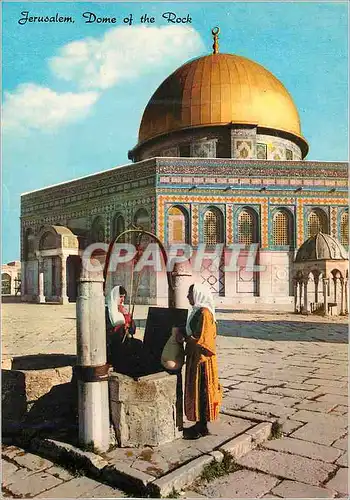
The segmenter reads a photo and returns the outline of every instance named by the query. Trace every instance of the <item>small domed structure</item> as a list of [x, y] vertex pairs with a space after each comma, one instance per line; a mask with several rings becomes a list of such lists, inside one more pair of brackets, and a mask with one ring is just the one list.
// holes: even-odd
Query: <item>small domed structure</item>
[[298, 263], [307, 261], [330, 260], [344, 260], [348, 259], [347, 252], [338, 240], [330, 235], [320, 232], [305, 241], [299, 249], [295, 258], [295, 263]]
[[[302, 244], [297, 253], [294, 262], [294, 306], [295, 312], [306, 314], [310, 312], [317, 312], [321, 310], [326, 315], [335, 309], [337, 314], [345, 314], [348, 310], [347, 286], [348, 272], [348, 255], [345, 249], [337, 239], [329, 235], [319, 232], [309, 238]], [[318, 289], [322, 282], [322, 290]], [[320, 302], [320, 296], [324, 299]]]

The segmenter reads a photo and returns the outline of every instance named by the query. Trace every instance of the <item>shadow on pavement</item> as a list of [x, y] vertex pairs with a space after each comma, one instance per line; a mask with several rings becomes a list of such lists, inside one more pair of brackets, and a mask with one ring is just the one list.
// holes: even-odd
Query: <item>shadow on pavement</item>
[[348, 328], [346, 323], [325, 323], [293, 321], [264, 321], [260, 319], [251, 321], [229, 320], [222, 319], [218, 321], [218, 335], [225, 337], [249, 338], [274, 341], [322, 342], [335, 343], [348, 343]]
[[12, 363], [11, 370], [39, 370], [72, 366], [76, 365], [76, 356], [72, 355], [64, 354], [38, 354], [36, 355], [28, 355], [15, 357], [12, 359]]

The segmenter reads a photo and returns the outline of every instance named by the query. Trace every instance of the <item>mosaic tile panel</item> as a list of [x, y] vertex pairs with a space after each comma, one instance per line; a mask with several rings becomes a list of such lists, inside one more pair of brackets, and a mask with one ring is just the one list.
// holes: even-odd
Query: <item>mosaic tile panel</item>
[[233, 243], [233, 207], [231, 204], [227, 204], [229, 205], [226, 205], [226, 244], [229, 245]]
[[338, 215], [338, 208], [336, 207], [331, 207], [330, 210], [330, 233], [334, 238], [338, 238], [338, 225], [337, 221]]
[[192, 210], [192, 224], [191, 222], [192, 230], [192, 236], [191, 240], [193, 246], [197, 246], [199, 242], [199, 208], [197, 205], [193, 205]]

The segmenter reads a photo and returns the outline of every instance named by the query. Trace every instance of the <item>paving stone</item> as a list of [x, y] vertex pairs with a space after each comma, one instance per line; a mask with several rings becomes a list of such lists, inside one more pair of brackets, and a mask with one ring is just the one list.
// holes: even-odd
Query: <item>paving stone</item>
[[330, 380], [319, 378], [312, 378], [305, 380], [304, 384], [310, 384], [319, 386], [324, 387], [331, 387], [346, 388], [346, 383], [338, 380]]
[[72, 479], [74, 476], [69, 472], [63, 468], [58, 466], [54, 466], [49, 468], [44, 472], [46, 472], [65, 481]]
[[318, 387], [319, 386], [315, 385], [303, 383], [302, 384], [293, 382], [287, 382], [284, 387], [286, 388], [299, 390], [308, 391], [315, 391]]
[[266, 389], [266, 393], [270, 394], [274, 394], [284, 396], [291, 397], [300, 400], [310, 397], [310, 391], [293, 389], [287, 388], [286, 387], [280, 388], [271, 388], [271, 387]]
[[25, 467], [30, 470], [38, 472], [46, 469], [53, 466], [53, 462], [52, 462], [37, 455], [28, 452], [24, 454], [18, 454], [12, 458], [19, 465]]
[[349, 493], [348, 480], [348, 475], [349, 473], [347, 468], [340, 468], [337, 472], [335, 476], [325, 485], [328, 488], [336, 490], [337, 492], [341, 494], [348, 495]]
[[92, 498], [122, 498], [127, 496], [126, 493], [121, 490], [104, 484], [100, 484], [89, 493], [89, 492], [85, 493], [82, 495], [79, 497], [88, 498], [90, 494]]
[[333, 446], [340, 449], [344, 450], [348, 450], [348, 436], [344, 437], [342, 437], [342, 438], [335, 441], [332, 445]]
[[348, 467], [348, 452], [346, 451], [335, 463], [340, 466], [344, 467]]
[[309, 411], [305, 410], [299, 410], [294, 413], [290, 418], [295, 419], [299, 421], [309, 422], [313, 422], [319, 424], [324, 424], [328, 423], [329, 425], [337, 428], [344, 429], [347, 427], [347, 418], [339, 416], [335, 416], [318, 412]]
[[185, 490], [184, 492], [180, 493], [182, 499], [183, 498], [206, 498], [206, 496], [199, 493], [195, 491], [189, 490]]
[[318, 378], [323, 380], [334, 381], [339, 381], [341, 376], [342, 375], [333, 375], [331, 371], [318, 370], [318, 371], [311, 374], [311, 376], [313, 379], [317, 379]]
[[164, 475], [164, 473], [168, 472], [171, 467], [171, 461], [167, 460], [156, 450], [150, 453], [150, 449], [144, 456], [140, 455], [138, 459], [133, 462], [132, 467], [139, 470], [151, 475], [151, 476], [158, 477]]
[[8, 482], [10, 476], [18, 470], [17, 466], [5, 460], [2, 460], [1, 468], [2, 478], [3, 482]]
[[288, 435], [290, 434], [304, 425], [306, 424], [304, 422], [300, 422], [288, 419], [287, 421], [282, 422], [282, 431], [284, 435]]
[[238, 410], [243, 408], [249, 404], [250, 400], [247, 399], [243, 399], [235, 397], [231, 397], [230, 394], [231, 390], [228, 394], [228, 395], [224, 394], [223, 400], [221, 406], [222, 410], [229, 409], [236, 409]]
[[343, 415], [347, 415], [348, 413], [348, 407], [343, 405], [337, 405], [331, 412], [331, 414]]
[[264, 377], [258, 378], [254, 376], [254, 377], [251, 378], [251, 382], [266, 386], [274, 386], [272, 387], [280, 386], [284, 386], [286, 382], [287, 381], [273, 379], [263, 378]]
[[332, 411], [337, 405], [336, 403], [332, 403], [327, 401], [320, 401], [319, 399], [316, 401], [308, 401], [304, 400], [304, 401], [295, 405], [295, 408], [299, 410], [317, 411], [318, 412], [328, 413]]
[[301, 383], [305, 380], [306, 376], [301, 376], [293, 375], [293, 377], [292, 378], [289, 374], [285, 374], [281, 371], [276, 373], [277, 372], [267, 371], [260, 371], [256, 373], [256, 377], [262, 379], [267, 378], [265, 379], [274, 380], [275, 378], [276, 382], [280, 382], [284, 381], [285, 383], [291, 381], [291, 377], [296, 383]]
[[[6, 486], [7, 490], [14, 495], [22, 496], [26, 497], [27, 496], [33, 497], [38, 495], [40, 493], [56, 486], [63, 482], [59, 479], [53, 476], [44, 472], [37, 472], [21, 479], [17, 479]], [[16, 474], [16, 473], [12, 475], [12, 480]]]
[[267, 441], [261, 445], [265, 448], [294, 454], [331, 463], [340, 457], [341, 451], [333, 447], [322, 445], [288, 437], [284, 437], [284, 438]]
[[295, 481], [283, 480], [280, 484], [274, 487], [272, 491], [280, 497], [285, 498], [303, 498], [301, 499], [310, 498], [334, 498], [336, 491], [328, 489], [309, 485]]
[[237, 384], [237, 389], [245, 391], [261, 391], [263, 388], [261, 384], [259, 384], [251, 382], [243, 382], [238, 385]]
[[8, 475], [3, 474], [2, 478], [2, 482], [3, 486], [7, 488], [10, 484], [14, 483], [19, 482], [26, 479], [30, 476], [33, 475], [33, 471], [23, 468], [21, 468]]
[[85, 476], [80, 476], [82, 477], [77, 477], [67, 482], [63, 483], [47, 492], [44, 492], [38, 495], [38, 498], [75, 498], [80, 497], [87, 496], [95, 490], [101, 483], [89, 478]]
[[231, 454], [234, 458], [238, 458], [250, 451], [253, 447], [253, 440], [251, 435], [245, 433], [239, 436], [224, 444], [219, 448], [221, 452], [227, 452]]
[[204, 467], [213, 461], [213, 458], [209, 455], [204, 455], [196, 459], [156, 480], [152, 484], [156, 492], [162, 496], [166, 496], [170, 494], [173, 489], [180, 490], [184, 487], [192, 483], [201, 473]]
[[307, 422], [304, 426], [292, 433], [289, 437], [300, 439], [330, 446], [333, 442], [341, 437], [344, 433], [344, 429], [335, 427], [328, 423], [318, 423], [315, 426], [315, 422]]
[[317, 401], [332, 402], [332, 403], [346, 406], [348, 403], [348, 398], [342, 395], [334, 394], [326, 394], [322, 396], [321, 395], [318, 399], [317, 397]]
[[313, 460], [297, 455], [291, 455], [271, 450], [254, 450], [237, 459], [237, 463], [245, 467], [252, 468], [270, 474], [288, 479], [295, 480], [317, 486], [328, 478], [330, 473], [334, 472], [337, 469], [334, 465], [317, 460]]
[[323, 393], [321, 394], [332, 394], [339, 395], [344, 397], [348, 395], [348, 389], [347, 387], [343, 387], [323, 386], [318, 386], [320, 387], [316, 390]]
[[25, 452], [24, 450], [16, 446], [10, 445], [12, 446], [7, 446], [2, 448], [2, 456], [11, 459], [13, 459], [16, 455], [20, 454], [24, 454]]
[[269, 491], [278, 483], [278, 479], [262, 473], [245, 470], [240, 470], [224, 477], [216, 479], [209, 483], [198, 488], [200, 492], [211, 498], [256, 498]]
[[247, 434], [252, 436], [252, 441], [257, 445], [258, 445], [266, 441], [267, 441], [271, 434], [272, 424], [267, 422], [265, 423], [261, 423], [246, 431], [246, 435]]
[[284, 397], [257, 392], [251, 391], [245, 391], [237, 389], [231, 389], [228, 394], [230, 398], [238, 399], [239, 401], [246, 400], [251, 401], [262, 402], [270, 404], [274, 404], [284, 406], [292, 406], [300, 400], [297, 399]]
[[245, 410], [260, 413], [269, 416], [281, 417], [284, 416], [290, 416], [294, 414], [296, 410], [275, 405], [263, 403], [251, 403], [245, 407]]
[[223, 413], [231, 416], [243, 418], [241, 419], [248, 419], [252, 421], [252, 425], [256, 422], [264, 422], [269, 421], [273, 422], [277, 419], [273, 417], [268, 417], [268, 416], [257, 413], [246, 411], [246, 409], [242, 410], [228, 410], [221, 413]]

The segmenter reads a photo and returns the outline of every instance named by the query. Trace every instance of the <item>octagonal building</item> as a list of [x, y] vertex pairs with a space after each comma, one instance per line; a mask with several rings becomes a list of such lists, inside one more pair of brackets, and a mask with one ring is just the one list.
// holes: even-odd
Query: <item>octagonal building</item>
[[[28, 301], [48, 301], [64, 303], [75, 300], [82, 251], [93, 242], [108, 242], [132, 224], [154, 232], [164, 244], [187, 243], [195, 250], [203, 243], [209, 253], [220, 243], [224, 248], [222, 256], [213, 266], [204, 262], [200, 270], [193, 273], [193, 280], [209, 283], [218, 303], [229, 305], [244, 303], [293, 303], [293, 281], [292, 268], [297, 249], [311, 236], [319, 232], [330, 235], [348, 247], [347, 164], [338, 162], [310, 162], [306, 160], [309, 145], [303, 135], [298, 111], [288, 90], [272, 73], [254, 61], [237, 55], [219, 53], [217, 35], [215, 31], [213, 53], [187, 62], [162, 82], [149, 101], [144, 111], [139, 129], [138, 144], [127, 154], [132, 163], [22, 195], [21, 210], [22, 299]], [[167, 286], [164, 274], [144, 271], [137, 298], [138, 303], [167, 304]], [[230, 247], [235, 244], [242, 245], [236, 271], [224, 271]], [[251, 244], [258, 249], [253, 261], [264, 269], [258, 273], [247, 269], [246, 261]], [[127, 275], [113, 276], [115, 282], [130, 288]]]

